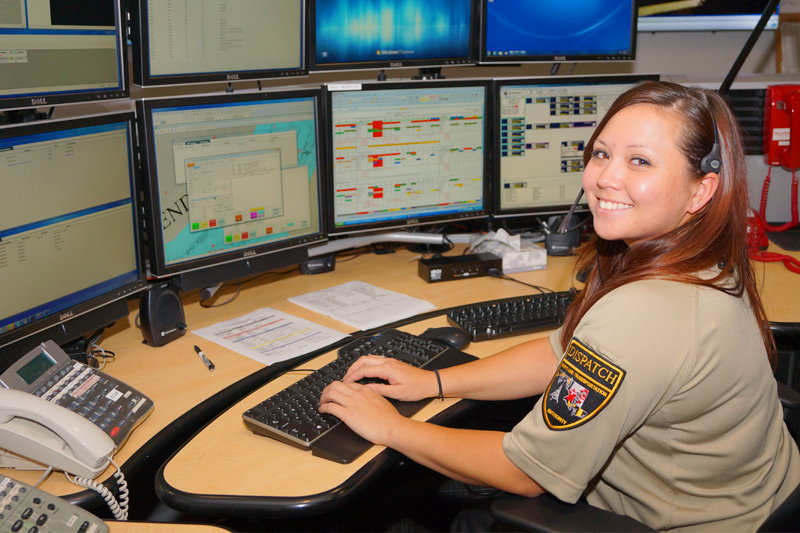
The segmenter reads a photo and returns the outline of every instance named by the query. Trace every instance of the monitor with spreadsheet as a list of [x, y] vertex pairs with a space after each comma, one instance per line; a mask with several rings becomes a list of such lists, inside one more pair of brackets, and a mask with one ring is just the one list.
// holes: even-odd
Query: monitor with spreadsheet
[[151, 272], [157, 277], [173, 276], [182, 291], [212, 285], [308, 260], [307, 246], [325, 240], [323, 221], [319, 101], [321, 88], [245, 92], [187, 97], [148, 99], [137, 102], [143, 157], [147, 233]]
[[647, 80], [659, 80], [657, 75], [610, 75], [606, 76], [585, 76], [494, 79], [495, 128], [497, 132], [494, 142], [494, 215], [498, 217], [561, 213], [567, 211], [580, 190], [586, 145], [606, 111], [619, 95], [637, 83]]
[[88, 0], [77, 2], [66, 0], [5, 0], [0, 3], [0, 110], [50, 106], [57, 104], [104, 100], [129, 97], [129, 87], [127, 81], [127, 53], [123, 35], [123, 24], [119, 0]]
[[305, 54], [305, 0], [239, 0], [232, 2], [225, 0], [139, 0], [131, 11], [130, 39], [133, 45], [133, 63], [134, 81], [136, 85], [148, 86], [235, 81], [306, 75]]
[[386, 229], [488, 216], [488, 164], [486, 151], [488, 120], [489, 82], [482, 80], [460, 80], [456, 81], [385, 82], [327, 87], [330, 184], [329, 234], [341, 234]]
[[477, 0], [438, 0], [434, 2], [422, 0], [309, 0], [309, 28], [310, 32], [309, 67], [311, 71], [329, 70], [376, 69], [408, 67], [429, 67], [474, 64], [476, 50]]
[[598, 0], [590, 2], [579, 0], [560, 0], [556, 2], [533, 2], [529, 0], [488, 0], [484, 2], [481, 34], [480, 63], [556, 62], [589, 61], [631, 61], [635, 59], [637, 28], [636, 0]]
[[0, 231], [0, 285], [4, 288], [0, 302], [0, 370], [44, 340], [64, 344], [101, 328], [129, 314], [125, 298], [146, 286], [144, 264], [139, 251], [135, 166], [133, 162], [134, 113], [125, 113], [0, 128]]

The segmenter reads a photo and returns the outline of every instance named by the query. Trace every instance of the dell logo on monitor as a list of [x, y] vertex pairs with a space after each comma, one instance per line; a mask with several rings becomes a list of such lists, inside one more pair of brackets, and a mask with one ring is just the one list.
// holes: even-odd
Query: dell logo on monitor
[[555, 56], [554, 61], [566, 61], [566, 56]]
[[403, 63], [401, 62], [390, 62], [390, 67], [402, 67], [403, 65]]
[[70, 311], [69, 312], [62, 314], [59, 316], [59, 320], [62, 321], [69, 318], [73, 317], [73, 313], [74, 312]]
[[411, 218], [406, 220], [407, 225], [418, 224], [419, 222], [419, 220], [415, 218]]
[[240, 78], [238, 74], [230, 74], [226, 76], [228, 80], [239, 80]]
[[33, 98], [35, 99], [31, 99], [31, 105], [33, 106], [48, 105], [47, 102], [46, 98]]
[[243, 257], [249, 257], [257, 255], [255, 254], [257, 253], [253, 250], [249, 250], [244, 252]]

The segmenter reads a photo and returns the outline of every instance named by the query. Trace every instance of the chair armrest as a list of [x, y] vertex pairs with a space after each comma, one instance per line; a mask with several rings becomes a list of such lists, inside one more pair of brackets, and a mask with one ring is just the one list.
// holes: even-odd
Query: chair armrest
[[781, 382], [777, 382], [778, 388], [778, 397], [783, 407], [791, 409], [795, 409], [800, 408], [800, 392], [796, 391], [787, 385]]
[[605, 532], [650, 532], [654, 530], [632, 518], [594, 507], [584, 501], [573, 504], [566, 504], [548, 493], [532, 499], [509, 494], [505, 494], [495, 499], [491, 506], [492, 517], [500, 521], [528, 531], [555, 532], [584, 532], [588, 531]]

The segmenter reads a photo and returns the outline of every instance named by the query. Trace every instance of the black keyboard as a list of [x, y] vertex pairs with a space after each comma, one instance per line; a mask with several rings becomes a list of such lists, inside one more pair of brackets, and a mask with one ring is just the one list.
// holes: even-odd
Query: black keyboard
[[[394, 329], [387, 329], [380, 333], [356, 339], [338, 351], [338, 358], [243, 413], [245, 427], [258, 434], [268, 436], [301, 449], [310, 450], [315, 455], [344, 464], [351, 462], [373, 445], [359, 436], [331, 415], [318, 413], [319, 399], [324, 388], [333, 381], [342, 379], [350, 365], [363, 355], [381, 355], [398, 359], [415, 366], [433, 370], [465, 363], [477, 358], [453, 349], [435, 340], [425, 339]], [[402, 415], [410, 417], [432, 400], [426, 399], [416, 402], [403, 402], [390, 400]]]
[[448, 314], [448, 322], [467, 331], [475, 342], [554, 329], [564, 322], [566, 310], [577, 294], [573, 289], [569, 291], [556, 292], [499, 300], [472, 305], [452, 310]]

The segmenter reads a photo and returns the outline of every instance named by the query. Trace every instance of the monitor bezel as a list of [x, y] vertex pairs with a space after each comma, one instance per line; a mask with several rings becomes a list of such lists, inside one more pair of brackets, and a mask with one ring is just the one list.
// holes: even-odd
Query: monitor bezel
[[[492, 130], [492, 96], [491, 78], [460, 78], [448, 80], [409, 80], [385, 82], [367, 82], [351, 84], [329, 84], [325, 85], [326, 119], [327, 126], [326, 135], [326, 151], [328, 158], [326, 165], [328, 180], [328, 235], [333, 236], [351, 235], [367, 232], [404, 229], [419, 226], [473, 219], [488, 218], [491, 214], [491, 150], [487, 148], [493, 145]], [[479, 211], [400, 219], [351, 225], [337, 228], [335, 224], [335, 202], [334, 193], [335, 189], [333, 140], [329, 130], [332, 126], [332, 98], [334, 93], [353, 92], [357, 86], [359, 91], [382, 90], [417, 89], [432, 87], [473, 87], [482, 85], [485, 89], [484, 142], [484, 159], [483, 208]], [[336, 90], [341, 86], [344, 90]]]
[[437, 58], [413, 60], [352, 62], [330, 63], [318, 64], [316, 60], [316, 0], [306, 0], [308, 6], [307, 15], [307, 33], [308, 37], [307, 58], [308, 72], [319, 72], [369, 70], [389, 70], [405, 68], [427, 68], [473, 66], [478, 63], [478, 41], [480, 6], [480, 0], [470, 0], [471, 18], [469, 37], [469, 56], [457, 58]]
[[545, 54], [537, 54], [506, 56], [488, 56], [486, 49], [487, 15], [490, 2], [484, 0], [480, 15], [480, 40], [478, 52], [478, 63], [492, 65], [510, 65], [526, 63], [593, 62], [632, 62], [636, 60], [636, 54], [638, 33], [637, 29], [638, 19], [638, 0], [632, 0], [631, 33], [630, 37], [631, 49], [629, 54], [573, 54], [567, 55]]
[[[286, 255], [292, 258], [288, 264], [297, 264], [297, 257], [307, 257], [306, 249], [327, 240], [326, 221], [326, 148], [322, 133], [325, 127], [324, 98], [320, 87], [288, 87], [265, 91], [247, 91], [232, 93], [219, 93], [181, 97], [171, 97], [144, 99], [136, 101], [142, 171], [142, 192], [150, 271], [157, 278], [177, 277], [177, 284], [183, 291], [241, 278], [254, 271], [264, 272], [264, 265], [272, 262], [280, 269], [286, 261], [280, 261], [280, 255]], [[319, 230], [313, 233], [284, 240], [235, 250], [212, 257], [199, 258], [171, 265], [166, 264], [163, 235], [161, 229], [150, 231], [146, 228], [160, 228], [162, 223], [158, 190], [154, 185], [158, 184], [152, 117], [153, 110], [160, 108], [250, 102], [255, 104], [284, 99], [309, 98], [314, 98], [317, 124], [317, 175], [319, 199], [318, 204]]]
[[117, 42], [117, 62], [118, 74], [121, 87], [110, 89], [93, 89], [65, 92], [48, 92], [32, 93], [22, 96], [0, 97], [0, 110], [5, 111], [69, 104], [74, 104], [92, 102], [104, 102], [118, 100], [125, 100], [130, 98], [130, 87], [128, 72], [127, 31], [126, 18], [121, 4], [122, 0], [114, 0], [115, 10], [115, 38]]
[[[0, 368], [12, 362], [45, 340], [51, 340], [62, 345], [110, 324], [128, 314], [127, 298], [145, 289], [147, 285], [145, 265], [142, 249], [139, 191], [140, 187], [140, 177], [136, 162], [136, 120], [133, 111], [96, 115], [88, 117], [35, 122], [0, 128], [0, 140], [17, 137], [126, 122], [128, 126], [129, 167], [131, 179], [131, 192], [138, 279], [119, 288], [70, 307], [52, 316], [43, 318], [0, 335]], [[102, 260], [102, 255], [96, 260]]]
[[[501, 104], [500, 91], [503, 86], [526, 85], [591, 85], [619, 83], [624, 84], [634, 84], [646, 81], [660, 81], [660, 75], [654, 74], [614, 74], [612, 75], [600, 75], [549, 77], [520, 77], [496, 78], [492, 79], [493, 105], [493, 114], [494, 120], [492, 126], [495, 131], [499, 131], [501, 116]], [[568, 212], [574, 201], [570, 198], [567, 203], [557, 205], [507, 209], [502, 208], [501, 154], [500, 137], [495, 135], [492, 145], [492, 159], [495, 163], [492, 169], [491, 183], [494, 191], [493, 200], [493, 218], [500, 218], [563, 214]], [[585, 197], [575, 212], [586, 212], [588, 210]]]
[[263, 80], [279, 78], [290, 78], [307, 77], [309, 70], [307, 61], [309, 45], [308, 17], [307, 0], [300, 0], [302, 4], [301, 11], [302, 16], [301, 27], [302, 34], [300, 56], [301, 65], [299, 68], [243, 71], [227, 71], [211, 73], [187, 74], [175, 74], [154, 76], [150, 74], [149, 17], [148, 18], [147, 0], [136, 0], [129, 12], [130, 22], [129, 38], [132, 44], [133, 74], [133, 84], [142, 87], [159, 87], [226, 82]]

